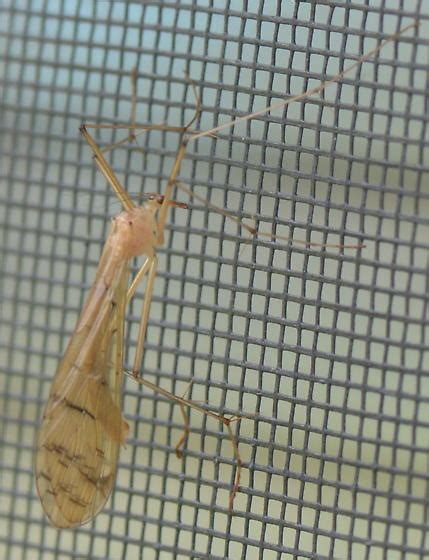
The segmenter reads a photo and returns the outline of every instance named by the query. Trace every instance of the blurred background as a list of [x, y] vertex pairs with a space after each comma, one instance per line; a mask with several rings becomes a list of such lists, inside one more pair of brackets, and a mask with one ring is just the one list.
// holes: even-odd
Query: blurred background
[[[1, 335], [0, 340], [0, 557], [17, 559], [100, 558], [264, 558], [414, 559], [427, 557], [429, 404], [428, 304], [429, 188], [427, 110], [429, 6], [421, 1], [366, 0], [285, 2], [193, 0], [179, 2], [0, 0], [0, 252]], [[235, 428], [245, 468], [232, 515], [228, 511], [228, 496], [236, 469], [227, 433], [213, 420], [191, 412], [191, 435], [182, 461], [173, 453], [183, 427], [180, 412], [173, 404], [125, 379], [124, 411], [131, 428], [112, 498], [93, 522], [79, 529], [60, 531], [49, 526], [36, 495], [32, 468], [35, 436], [51, 382], [93, 277], [112, 216], [120, 211], [120, 204], [91, 160], [91, 152], [77, 130], [83, 122], [127, 123], [131, 105], [131, 68], [138, 67], [138, 121], [180, 126], [194, 115], [195, 99], [184, 73], [197, 84], [203, 108], [195, 128], [205, 130], [311, 88], [344, 69], [400, 29], [416, 20], [420, 23], [323, 93], [191, 143], [179, 177], [198, 195], [275, 237], [250, 238], [235, 223], [179, 191], [175, 198], [189, 202], [189, 209], [171, 212], [165, 246], [159, 250], [160, 266], [153, 300], [142, 375], [180, 396], [193, 380], [190, 397], [208, 404], [213, 411], [242, 416]], [[109, 154], [109, 160], [129, 193], [163, 192], [180, 139], [173, 133], [151, 132]], [[132, 364], [144, 290], [139, 290], [127, 313], [126, 368]], [[102, 145], [116, 141], [122, 134], [104, 130], [96, 139]], [[280, 237], [341, 245], [327, 248], [286, 241]], [[341, 244], [365, 244], [359, 249], [342, 249]]]

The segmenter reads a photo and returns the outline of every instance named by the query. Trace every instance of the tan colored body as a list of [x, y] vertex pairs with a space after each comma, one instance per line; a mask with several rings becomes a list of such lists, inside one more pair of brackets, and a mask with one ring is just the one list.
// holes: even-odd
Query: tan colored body
[[70, 527], [84, 523], [93, 517], [103, 506], [110, 494], [115, 481], [119, 447], [127, 438], [128, 426], [121, 414], [121, 392], [123, 377], [123, 338], [125, 309], [129, 277], [129, 259], [142, 253], [153, 256], [157, 233], [153, 204], [146, 207], [137, 207], [122, 213], [113, 220], [112, 228], [106, 241], [94, 283], [90, 291], [74, 332], [54, 379], [39, 435], [36, 459], [36, 485], [43, 507], [50, 521], [57, 527]]

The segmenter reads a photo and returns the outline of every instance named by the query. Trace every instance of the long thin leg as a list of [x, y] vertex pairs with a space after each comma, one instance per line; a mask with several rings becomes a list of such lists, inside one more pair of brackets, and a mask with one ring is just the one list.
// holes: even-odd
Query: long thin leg
[[256, 228], [250, 226], [226, 210], [211, 203], [210, 201], [194, 192], [183, 183], [179, 181], [176, 181], [176, 186], [190, 197], [199, 201], [206, 205], [206, 207], [234, 222], [242, 228], [249, 232], [250, 234], [255, 235], [258, 233]]
[[[117, 124], [100, 124], [92, 123], [81, 125], [80, 131], [92, 149], [95, 162], [107, 180], [114, 190], [125, 209], [130, 210], [135, 206], [128, 194], [116, 176], [112, 168], [105, 158], [103, 154], [125, 143], [135, 140], [136, 136], [135, 130], [147, 131], [152, 130], [179, 132], [182, 136], [174, 165], [169, 177], [158, 216], [158, 237], [157, 244], [161, 246], [164, 242], [164, 232], [168, 209], [171, 204], [172, 192], [186, 152], [190, 128], [197, 119], [201, 111], [201, 103], [195, 83], [188, 77], [187, 78], [193, 89], [196, 102], [194, 115], [185, 126], [171, 126], [163, 124], [136, 124], [137, 89], [137, 69], [135, 68], [131, 71], [132, 85], [132, 97], [130, 122]], [[129, 133], [127, 137], [109, 146], [100, 148], [87, 129], [128, 129]]]
[[272, 240], [279, 240], [299, 245], [312, 246], [326, 248], [335, 248], [344, 249], [348, 248], [353, 249], [360, 249], [366, 246], [363, 244], [345, 244], [321, 243], [310, 241], [294, 239], [289, 237], [261, 231], [254, 227], [250, 226], [226, 210], [215, 205], [203, 197], [195, 193], [184, 184], [182, 182], [176, 181], [176, 186], [190, 197], [200, 201], [212, 210], [224, 216], [228, 219], [234, 222], [254, 236], [268, 238]]
[[149, 271], [151, 264], [151, 257], [147, 257], [145, 261], [137, 273], [128, 289], [126, 299], [126, 303], [128, 304], [133, 296], [141, 280], [145, 274]]
[[116, 194], [126, 210], [130, 210], [135, 207], [135, 206], [124, 187], [123, 187], [109, 163], [105, 159], [98, 145], [92, 136], [88, 131], [86, 125], [82, 125], [79, 129], [93, 151], [93, 157], [95, 162]]
[[[181, 134], [185, 133], [187, 130], [186, 126], [171, 126], [163, 123], [159, 124], [136, 124], [131, 125], [133, 130], [140, 130], [140, 133], [156, 130], [161, 131], [173, 132]], [[86, 129], [108, 129], [119, 130], [126, 129], [130, 130], [130, 123], [121, 123], [119, 124], [86, 124], [84, 125]], [[112, 144], [100, 148], [100, 152], [104, 154], [122, 145], [134, 141], [139, 134], [133, 133]]]
[[[364, 55], [360, 57], [348, 67], [328, 80], [324, 81], [318, 86], [304, 92], [268, 106], [261, 110], [239, 117], [228, 122], [208, 130], [190, 134], [184, 137], [176, 161], [179, 167], [182, 159], [186, 150], [186, 144], [204, 137], [213, 135], [224, 129], [232, 127], [236, 124], [266, 114], [275, 109], [285, 107], [294, 102], [302, 100], [324, 91], [327, 87], [340, 81], [342, 78], [364, 62], [373, 58], [382, 50], [387, 43], [397, 40], [402, 34], [409, 30], [419, 26], [419, 22], [415, 22], [401, 28], [397, 33], [393, 34], [386, 39], [379, 45]], [[320, 244], [306, 241], [296, 240], [292, 242], [299, 244], [326, 247], [333, 246], [343, 248], [362, 248], [364, 245], [352, 245]], [[170, 199], [172, 190], [178, 174], [178, 170], [173, 169], [169, 179], [166, 191], [166, 198]], [[163, 234], [167, 211], [167, 206], [164, 204], [160, 211], [160, 233], [159, 240], [163, 239]], [[266, 237], [273, 238], [273, 234], [261, 232], [257, 235]], [[277, 239], [282, 239], [285, 241], [293, 241], [286, 237], [276, 236]]]
[[[133, 371], [136, 377], [138, 377], [141, 367], [143, 357], [146, 334], [148, 323], [153, 290], [157, 269], [157, 256], [148, 257], [141, 270], [142, 271], [143, 267], [147, 266], [147, 272], [145, 268], [144, 273], [148, 273], [148, 278], [144, 296], [144, 300], [138, 335], [134, 360]], [[134, 282], [130, 288], [129, 293], [134, 284]]]
[[157, 243], [161, 246], [164, 242], [164, 233], [167, 214], [169, 208], [173, 190], [178, 174], [180, 170], [182, 161], [186, 153], [188, 138], [183, 137], [176, 156], [176, 159], [171, 172], [165, 189], [163, 203], [162, 203], [158, 213], [158, 238]]
[[164, 244], [164, 232], [167, 214], [172, 196], [174, 186], [179, 172], [180, 172], [181, 164], [186, 152], [189, 139], [192, 135], [189, 131], [201, 112], [201, 101], [195, 84], [188, 76], [187, 78], [192, 86], [196, 102], [194, 115], [185, 127], [176, 157], [176, 159], [165, 189], [163, 202], [158, 214], [158, 244]]
[[127, 137], [110, 147], [105, 147], [101, 150], [103, 153], [118, 145], [134, 140], [136, 136], [134, 131], [139, 130], [143, 131], [156, 130], [183, 133], [187, 132], [197, 119], [201, 111], [201, 102], [194, 81], [190, 79], [188, 75], [185, 77], [192, 87], [196, 101], [194, 114], [188, 123], [183, 126], [173, 126], [162, 124], [156, 124], [136, 123], [137, 103], [137, 85], [138, 71], [135, 66], [131, 71], [132, 94], [131, 101], [130, 119], [128, 123], [110, 124], [104, 124], [90, 123], [85, 125], [86, 128], [97, 129], [128, 129], [129, 133]]
[[242, 462], [241, 457], [239, 451], [237, 439], [234, 434], [231, 427], [231, 421], [237, 421], [241, 419], [235, 416], [229, 419], [229, 421], [226, 425], [229, 435], [233, 450], [235, 460], [236, 464], [236, 472], [233, 485], [230, 492], [229, 501], [229, 511], [233, 511], [233, 504], [237, 493], [239, 489], [241, 480]]
[[230, 494], [229, 505], [229, 509], [232, 510], [234, 500], [239, 488], [241, 477], [242, 462], [239, 452], [237, 440], [231, 428], [231, 423], [240, 419], [237, 417], [228, 418], [210, 411], [196, 403], [183, 397], [179, 397], [160, 387], [142, 378], [139, 374], [143, 358], [145, 338], [148, 324], [150, 307], [152, 299], [153, 288], [157, 270], [157, 259], [155, 255], [152, 257], [148, 257], [136, 275], [127, 293], [127, 301], [133, 296], [137, 287], [144, 275], [148, 274], [148, 279], [144, 299], [142, 314], [140, 323], [133, 368], [132, 372], [125, 372], [140, 384], [146, 386], [179, 404], [184, 423], [184, 433], [176, 446], [176, 454], [180, 457], [182, 452], [181, 448], [185, 443], [190, 431], [189, 424], [189, 419], [184, 407], [189, 407], [197, 410], [217, 420], [227, 427], [228, 432], [231, 443], [236, 464], [236, 472], [234, 482]]
[[[177, 443], [175, 448], [176, 452], [176, 456], [179, 458], [183, 457], [183, 453], [182, 448], [185, 444], [189, 436], [190, 432], [190, 427], [189, 416], [186, 410], [184, 405], [179, 404], [182, 415], [184, 422], [183, 434]], [[185, 398], [185, 396], [189, 391], [192, 385], [193, 380], [191, 380], [185, 392], [183, 393], [182, 398]]]
[[176, 456], [179, 458], [183, 458], [183, 453], [182, 448], [185, 444], [189, 436], [190, 432], [190, 426], [189, 417], [187, 413], [184, 405], [180, 404], [179, 405], [183, 419], [184, 424], [183, 429], [183, 434], [177, 443], [175, 448], [176, 452]]
[[[230, 492], [229, 505], [229, 510], [232, 511], [234, 499], [239, 489], [241, 479], [242, 463], [241, 457], [239, 451], [237, 439], [232, 430], [231, 424], [242, 419], [238, 416], [227, 417], [216, 413], [192, 401], [176, 395], [141, 377], [136, 377], [135, 372], [126, 370], [125, 374], [135, 380], [140, 384], [149, 388], [155, 392], [179, 404], [183, 413], [184, 407], [188, 407], [196, 410], [216, 420], [227, 427], [229, 437], [233, 449], [233, 453], [236, 465], [236, 471], [233, 485]], [[187, 417], [186, 412], [184, 417], [185, 423], [185, 430], [186, 432]]]
[[154, 130], [165, 131], [169, 131], [184, 134], [197, 118], [197, 112], [190, 122], [183, 126], [172, 126], [164, 124], [136, 123], [137, 99], [137, 68], [133, 68], [131, 72], [132, 91], [132, 95], [130, 115], [130, 119], [128, 123], [110, 124], [101, 124], [93, 123], [85, 124], [86, 128], [97, 129], [128, 129], [129, 132], [127, 137], [112, 145], [104, 147], [100, 150], [104, 153], [115, 148], [125, 143], [130, 142], [136, 139], [136, 130], [140, 130], [142, 132]]
[[405, 26], [397, 32], [388, 37], [376, 47], [357, 59], [350, 65], [342, 71], [334, 76], [330, 79], [323, 82], [319, 85], [313, 88], [294, 96], [288, 97], [288, 99], [274, 103], [271, 105], [260, 110], [237, 118], [206, 131], [202, 131], [190, 137], [190, 140], [196, 140], [203, 137], [211, 135], [220, 131], [231, 127], [240, 122], [246, 121], [265, 114], [275, 109], [282, 108], [290, 104], [307, 98], [322, 92], [328, 87], [338, 82], [355, 68], [359, 66], [364, 62], [374, 58], [388, 43], [395, 41], [404, 33], [411, 29], [419, 27], [419, 22], [415, 22]]
[[[93, 137], [88, 130], [88, 125], [83, 125], [79, 128], [83, 136], [88, 143], [93, 152], [93, 157], [95, 162], [116, 194], [126, 210], [132, 210], [135, 206], [127, 192], [117, 177], [113, 169], [104, 156], [102, 151]], [[183, 141], [179, 148], [175, 163], [167, 185], [166, 192], [160, 210], [160, 216], [163, 210], [163, 219], [158, 221], [162, 224], [159, 228], [159, 239], [162, 239], [161, 244], [163, 241], [163, 234], [168, 206], [171, 205], [171, 193], [177, 176], [179, 172], [181, 163], [186, 151], [186, 145]], [[160, 130], [170, 130], [170, 128], [163, 125], [159, 125], [151, 127]], [[103, 128], [109, 128], [111, 125], [99, 125]], [[169, 198], [166, 200], [167, 192]], [[151, 125], [146, 126], [147, 130]], [[125, 128], [124, 124], [121, 128]], [[183, 130], [182, 126], [179, 130]]]

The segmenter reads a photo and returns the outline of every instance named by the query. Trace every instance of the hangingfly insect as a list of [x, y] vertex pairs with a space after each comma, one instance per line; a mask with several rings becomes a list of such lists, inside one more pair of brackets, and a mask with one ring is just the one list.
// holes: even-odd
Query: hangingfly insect
[[129, 278], [129, 263], [131, 258], [143, 254], [147, 255], [149, 279], [153, 279], [156, 261], [154, 251], [158, 238], [158, 230], [155, 216], [160, 204], [156, 199], [143, 206], [127, 210], [114, 218], [110, 233], [105, 244], [94, 282], [72, 337], [54, 380], [39, 436], [36, 460], [37, 487], [45, 512], [56, 527], [68, 527], [84, 523], [96, 515], [110, 495], [116, 474], [119, 446], [125, 442], [128, 432], [128, 425], [121, 415], [121, 392], [123, 377], [123, 344], [125, 311]]
[[[121, 396], [124, 371], [124, 331], [126, 307], [143, 277], [148, 276], [132, 374], [138, 382], [151, 388], [179, 404], [185, 421], [185, 432], [176, 448], [177, 455], [189, 432], [188, 420], [185, 407], [195, 408], [224, 424], [228, 430], [236, 464], [235, 478], [230, 494], [229, 506], [231, 510], [240, 483], [241, 461], [236, 440], [230, 424], [239, 417], [227, 418], [189, 400], [171, 394], [140, 377], [145, 338], [157, 266], [156, 248], [163, 243], [168, 209], [172, 206], [186, 206], [171, 199], [188, 143], [204, 136], [212, 135], [223, 129], [322, 91], [364, 61], [374, 56], [385, 44], [416, 25], [412, 24], [387, 39], [378, 47], [359, 59], [344, 71], [314, 89], [270, 106], [259, 112], [244, 116], [209, 131], [193, 133], [190, 129], [200, 110], [199, 103], [194, 118], [185, 127], [170, 127], [163, 125], [139, 125], [135, 124], [136, 78], [134, 73], [133, 105], [131, 122], [124, 125], [83, 125], [80, 130], [93, 151], [94, 160], [122, 203], [124, 211], [114, 218], [99, 263], [94, 282], [53, 382], [38, 437], [35, 464], [37, 490], [44, 510], [51, 523], [57, 527], [73, 527], [88, 522], [101, 510], [111, 493], [116, 477], [119, 449], [126, 440], [129, 428], [121, 413]], [[104, 156], [103, 152], [89, 132], [90, 128], [129, 128], [129, 137], [110, 148], [135, 138], [136, 130], [171, 130], [182, 135], [176, 159], [163, 195], [151, 195], [143, 206], [135, 206]], [[141, 254], [147, 257], [130, 285], [130, 261]], [[265, 234], [246, 227], [251, 233], [260, 236]]]

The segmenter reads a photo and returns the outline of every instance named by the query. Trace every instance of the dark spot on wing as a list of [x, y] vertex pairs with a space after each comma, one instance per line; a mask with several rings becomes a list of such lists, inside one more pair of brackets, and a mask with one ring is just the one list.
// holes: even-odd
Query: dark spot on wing
[[66, 406], [83, 414], [85, 414], [87, 415], [94, 420], [96, 419], [95, 417], [88, 409], [81, 407], [78, 406], [65, 399], [64, 400]]
[[43, 478], [49, 482], [53, 481], [52, 480], [52, 479], [45, 471], [41, 471], [37, 474], [37, 478]]
[[69, 497], [69, 501], [82, 508], [86, 508], [88, 506], [89, 502], [85, 502], [84, 500], [77, 498], [73, 497]]

